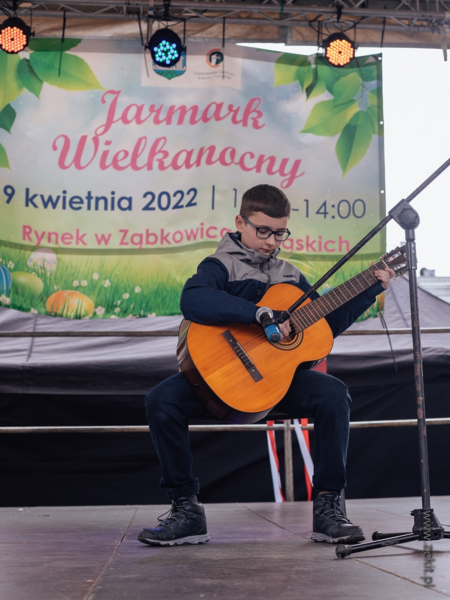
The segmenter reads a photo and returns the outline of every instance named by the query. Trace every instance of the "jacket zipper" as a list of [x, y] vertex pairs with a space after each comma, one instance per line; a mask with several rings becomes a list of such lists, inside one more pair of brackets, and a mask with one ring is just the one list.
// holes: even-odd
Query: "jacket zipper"
[[[264, 295], [266, 293], [269, 288], [271, 284], [271, 278], [269, 274], [270, 273], [266, 273], [268, 281], [267, 282], [266, 287], [264, 291]], [[260, 269], [263, 274], [264, 272], [264, 263], [260, 263]]]

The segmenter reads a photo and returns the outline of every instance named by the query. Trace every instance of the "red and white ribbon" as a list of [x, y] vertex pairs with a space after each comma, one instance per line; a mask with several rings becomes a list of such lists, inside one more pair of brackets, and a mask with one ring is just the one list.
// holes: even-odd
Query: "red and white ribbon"
[[298, 419], [294, 419], [294, 427], [297, 438], [300, 448], [305, 467], [306, 472], [308, 476], [311, 486], [314, 472], [314, 468], [313, 463], [304, 433], [306, 433], [302, 430]]
[[[301, 419], [301, 425], [298, 419], [294, 419], [294, 427], [304, 463], [305, 475], [305, 480], [307, 491], [307, 498], [311, 501], [312, 494], [314, 467], [310, 452], [309, 436], [309, 432], [300, 428], [308, 423], [308, 419]], [[277, 502], [285, 502], [281, 484], [279, 461], [276, 446], [275, 431], [267, 431], [267, 436], [270, 464], [275, 500]], [[316, 366], [315, 370], [326, 373], [327, 371], [327, 361], [325, 359]], [[267, 425], [272, 426], [275, 421], [267, 421]]]
[[[305, 482], [307, 493], [307, 500], [310, 501], [312, 500], [312, 488], [313, 486], [312, 481], [309, 477], [308, 470], [307, 472], [306, 464], [304, 464], [304, 470]], [[304, 431], [302, 428], [302, 432], [309, 454], [310, 452], [310, 444], [309, 431], [305, 429]], [[308, 418], [303, 418], [299, 421], [302, 427], [308, 424]]]
[[[280, 473], [279, 461], [276, 447], [275, 432], [272, 430], [270, 430], [266, 432], [267, 434], [268, 448], [273, 487], [275, 500], [277, 502], [285, 502], [281, 484]], [[267, 421], [267, 426], [273, 426], [274, 421]]]

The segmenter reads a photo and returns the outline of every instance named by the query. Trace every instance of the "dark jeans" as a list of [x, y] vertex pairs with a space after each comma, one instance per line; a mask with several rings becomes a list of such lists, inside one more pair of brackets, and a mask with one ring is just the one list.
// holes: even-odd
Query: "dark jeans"
[[[346, 484], [345, 472], [349, 432], [350, 398], [347, 387], [339, 380], [327, 374], [310, 370], [297, 370], [289, 390], [285, 396], [268, 415], [266, 419], [288, 419], [310, 417], [314, 418], [314, 473], [313, 482], [315, 487], [324, 490], [342, 490]], [[145, 399], [147, 417], [152, 437], [159, 459], [163, 476], [160, 483], [162, 487], [166, 488], [169, 499], [174, 499], [188, 495], [198, 494], [200, 488], [198, 479], [193, 476], [192, 468], [193, 460], [188, 437], [188, 420], [214, 418], [202, 405], [187, 383], [183, 375], [180, 373], [167, 379], [151, 390]]]

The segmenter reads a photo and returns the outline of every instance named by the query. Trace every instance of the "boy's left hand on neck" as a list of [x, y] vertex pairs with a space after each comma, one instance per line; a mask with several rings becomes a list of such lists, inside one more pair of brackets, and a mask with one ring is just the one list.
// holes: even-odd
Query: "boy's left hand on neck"
[[389, 287], [390, 283], [390, 279], [395, 276], [395, 272], [390, 268], [388, 268], [384, 270], [378, 270], [374, 271], [374, 274], [381, 283], [383, 288], [385, 290]]

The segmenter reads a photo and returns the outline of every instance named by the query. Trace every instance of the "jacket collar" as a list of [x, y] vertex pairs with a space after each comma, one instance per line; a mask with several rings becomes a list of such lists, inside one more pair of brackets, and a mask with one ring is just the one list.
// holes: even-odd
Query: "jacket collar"
[[218, 245], [217, 252], [225, 252], [236, 257], [239, 260], [256, 268], [260, 268], [260, 265], [268, 264], [269, 269], [275, 262], [276, 256], [280, 253], [280, 248], [276, 249], [269, 255], [265, 255], [258, 252], [243, 245], [241, 241], [241, 235], [238, 231], [234, 233], [226, 233]]

